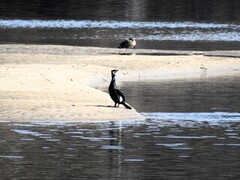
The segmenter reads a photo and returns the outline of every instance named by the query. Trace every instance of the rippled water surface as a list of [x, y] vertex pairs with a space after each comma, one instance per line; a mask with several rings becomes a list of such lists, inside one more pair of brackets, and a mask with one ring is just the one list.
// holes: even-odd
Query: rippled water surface
[[78, 1], [58, 2], [43, 0], [22, 0], [22, 1], [11, 3], [7, 1], [0, 2], [0, 43], [23, 43], [81, 45], [107, 47], [117, 47], [118, 43], [127, 38], [132, 37], [137, 39], [137, 48], [166, 49], [210, 50], [221, 49], [239, 49], [240, 45], [240, 14], [239, 12], [240, 4], [238, 0], [226, 1], [222, 2], [218, 1], [189, 1], [185, 0], [181, 1], [173, 0], [174, 1], [154, 0], [150, 1], [144, 0], [134, 0], [117, 2], [113, 0], [107, 1], [98, 1], [90, 0], [86, 2]]
[[1, 169], [0, 178], [7, 179], [18, 179], [18, 177], [30, 179], [40, 178], [43, 179], [62, 179], [81, 178], [86, 179], [90, 178], [105, 179], [174, 179], [190, 178], [195, 179], [237, 179], [240, 175], [239, 171], [240, 159], [239, 155], [240, 149], [240, 122], [225, 119], [225, 122], [212, 125], [208, 124], [208, 119], [204, 122], [199, 122], [194, 120], [179, 120], [175, 122], [171, 122], [171, 118], [167, 119], [155, 118], [150, 115], [149, 119], [143, 122], [115, 122], [94, 124], [88, 123], [69, 124], [59, 123], [1, 123], [0, 140], [1, 145], [0, 152], [0, 161]]
[[146, 115], [150, 118], [143, 122], [114, 122], [93, 124], [89, 123], [66, 124], [62, 123], [9, 123], [5, 122], [0, 124], [0, 148], [0, 178], [7, 179], [17, 179], [20, 177], [24, 179], [59, 179], [83, 178], [84, 179], [92, 178], [103, 179], [206, 179], [237, 179], [240, 174], [239, 169], [240, 163], [240, 159], [239, 155], [240, 151], [240, 121], [239, 123], [240, 114], [236, 114], [238, 121], [224, 119], [224, 122], [210, 125], [207, 118], [203, 122], [199, 122], [194, 119], [172, 121], [170, 117], [169, 119], [156, 118], [151, 115]]

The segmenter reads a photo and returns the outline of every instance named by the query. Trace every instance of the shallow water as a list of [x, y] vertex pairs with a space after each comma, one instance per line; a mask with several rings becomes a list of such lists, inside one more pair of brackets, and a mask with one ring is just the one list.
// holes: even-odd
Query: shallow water
[[[0, 121], [0, 179], [52, 179], [149, 179], [238, 179], [240, 175], [239, 166], [240, 168], [240, 117], [238, 101], [231, 107], [229, 102], [220, 99], [228, 98], [228, 96], [219, 96], [220, 102], [217, 107], [227, 107], [227, 109], [218, 109], [222, 112], [213, 112], [214, 108], [207, 112], [198, 112], [203, 109], [202, 107], [195, 113], [196, 105], [194, 111], [185, 112], [181, 112], [175, 107], [165, 102], [159, 102], [159, 96], [151, 96], [153, 91], [157, 90], [161, 87], [165, 87], [160, 92], [171, 92], [168, 90], [185, 82], [181, 87], [181, 91], [188, 90], [191, 86], [192, 92], [183, 94], [186, 98], [193, 95], [203, 97], [196, 89], [196, 80], [187, 81], [189, 82], [181, 81], [177, 83], [174, 81], [153, 83], [127, 83], [123, 86], [130, 104], [135, 104], [138, 109], [146, 110], [142, 114], [147, 117], [145, 121], [131, 121], [96, 123], [66, 123], [62, 122], [50, 123], [17, 123]], [[238, 86], [236, 77], [224, 77], [225, 83], [221, 85], [223, 93], [231, 93], [239, 101]], [[129, 93], [129, 89], [138, 87], [148, 87], [148, 91], [145, 91], [143, 97], [149, 97], [148, 101], [152, 99], [151, 104], [147, 103], [143, 106], [136, 103], [136, 97], [133, 92]], [[223, 80], [218, 78], [209, 80], [203, 84], [211, 86], [211, 91], [220, 87], [211, 85]], [[161, 112], [155, 105], [154, 101], [158, 101], [161, 108], [165, 103], [169, 112]], [[188, 102], [183, 104], [185, 110], [189, 108]], [[209, 94], [210, 90], [202, 92]], [[176, 100], [177, 105], [181, 100]], [[153, 111], [149, 111], [152, 107]], [[229, 88], [234, 90], [229, 91]]]
[[61, 44], [68, 45], [91, 46], [115, 48], [122, 40], [133, 36], [137, 41], [137, 48], [142, 49], [156, 49], [179, 50], [214, 50], [223, 49], [228, 50], [230, 49], [239, 50], [240, 40], [240, 26], [236, 24], [197, 23], [193, 22], [141, 22], [119, 21], [88, 21], [58, 20], [53, 21], [51, 20], [44, 21], [34, 20], [0, 20], [0, 32], [2, 35], [0, 39], [0, 43], [23, 43], [46, 44]]
[[240, 86], [240, 76], [230, 76], [211, 78], [207, 78], [207, 73], [204, 69], [200, 79], [191, 79], [156, 81], [148, 81], [126, 82], [122, 84], [122, 88], [124, 89], [128, 102], [140, 112], [212, 112], [216, 111], [227, 112], [240, 112], [240, 96], [239, 92]]
[[209, 124], [207, 118], [205, 122], [200, 122], [193, 120], [179, 120], [175, 123], [170, 120], [163, 120], [150, 117], [147, 121], [141, 122], [115, 122], [91, 124], [79, 123], [74, 124], [54, 123], [49, 124], [39, 123], [0, 123], [0, 163], [1, 167], [0, 172], [0, 178], [7, 179], [17, 179], [20, 177], [24, 179], [58, 179], [86, 179], [90, 178], [105, 179], [216, 179], [237, 179], [240, 174], [239, 170], [240, 162], [239, 154], [240, 150], [240, 122], [230, 121], [225, 120], [224, 123]]

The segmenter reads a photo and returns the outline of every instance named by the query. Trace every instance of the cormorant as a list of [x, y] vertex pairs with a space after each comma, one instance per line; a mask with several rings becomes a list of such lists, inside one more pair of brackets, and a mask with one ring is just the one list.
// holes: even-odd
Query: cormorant
[[120, 104], [124, 105], [127, 109], [132, 109], [129, 104], [128, 105], [125, 101], [125, 97], [123, 93], [123, 90], [117, 87], [115, 77], [118, 70], [115, 69], [111, 71], [112, 80], [111, 81], [109, 87], [109, 94], [112, 99], [115, 103], [114, 107], [119, 107]]
[[136, 41], [132, 38], [129, 38], [129, 40], [125, 40], [118, 45], [118, 48], [130, 48], [135, 49], [136, 45]]

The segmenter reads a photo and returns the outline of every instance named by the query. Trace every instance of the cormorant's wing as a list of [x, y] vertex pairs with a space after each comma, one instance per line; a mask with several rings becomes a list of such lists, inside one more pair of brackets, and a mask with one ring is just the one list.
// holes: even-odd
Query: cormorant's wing
[[124, 105], [127, 109], [132, 109], [130, 105], [129, 104], [125, 102], [125, 97], [123, 93], [122, 89], [115, 89], [116, 92], [119, 99], [119, 102]]
[[[117, 88], [116, 90], [115, 88], [115, 90], [120, 102], [125, 102], [125, 97], [123, 93], [122, 89]], [[121, 100], [121, 98], [122, 98], [122, 99]]]

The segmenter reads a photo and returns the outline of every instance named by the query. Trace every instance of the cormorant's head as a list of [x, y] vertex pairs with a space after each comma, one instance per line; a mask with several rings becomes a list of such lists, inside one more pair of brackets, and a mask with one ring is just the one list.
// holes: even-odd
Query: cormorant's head
[[111, 72], [113, 78], [115, 76], [118, 70], [117, 69], [113, 69]]

